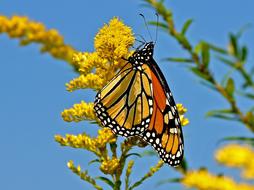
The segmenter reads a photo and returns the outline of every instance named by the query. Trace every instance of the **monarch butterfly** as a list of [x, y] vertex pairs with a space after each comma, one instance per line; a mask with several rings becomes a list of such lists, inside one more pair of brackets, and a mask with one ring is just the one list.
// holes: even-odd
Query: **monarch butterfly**
[[137, 49], [127, 60], [126, 64], [110, 82], [101, 90], [97, 94], [95, 100], [94, 109], [96, 114], [103, 126], [111, 128], [115, 134], [127, 137], [134, 136], [140, 136], [143, 140], [152, 145], [159, 155], [162, 160], [172, 166], [178, 166], [183, 158], [184, 148], [183, 135], [181, 127], [179, 115], [171, 92], [165, 78], [157, 64], [153, 58], [154, 42], [148, 42], [141, 49]]

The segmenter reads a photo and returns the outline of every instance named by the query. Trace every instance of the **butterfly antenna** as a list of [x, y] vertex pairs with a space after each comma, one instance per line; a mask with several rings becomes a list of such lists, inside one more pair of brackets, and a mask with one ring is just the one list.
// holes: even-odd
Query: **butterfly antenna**
[[143, 18], [144, 22], [146, 27], [151, 40], [152, 41], [153, 41], [152, 38], [151, 34], [148, 27], [146, 20], [144, 15], [140, 13], [139, 15]]
[[142, 41], [138, 39], [135, 40], [142, 43], [144, 43], [142, 44], [146, 43], [146, 40], [145, 39], [142, 35], [138, 34], [135, 34], [135, 36], [139, 37], [144, 41]]
[[156, 25], [156, 37], [154, 45], [155, 43], [156, 45], [158, 34], [158, 28], [159, 20], [159, 16], [157, 12], [155, 13], [157, 18]]

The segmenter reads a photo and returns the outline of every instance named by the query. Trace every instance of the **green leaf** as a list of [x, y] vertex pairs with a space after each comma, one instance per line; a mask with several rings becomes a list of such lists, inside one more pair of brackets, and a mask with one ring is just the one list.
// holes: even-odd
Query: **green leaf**
[[202, 62], [205, 66], [205, 68], [207, 68], [210, 61], [210, 52], [209, 45], [204, 42], [204, 44], [203, 42], [201, 48]]
[[227, 50], [214, 45], [206, 42], [210, 48], [212, 50], [219, 53], [223, 54], [228, 55], [228, 51]]
[[193, 21], [193, 19], [189, 19], [184, 23], [181, 33], [182, 35], [186, 35], [185, 34], [192, 23]]
[[210, 115], [207, 117], [212, 117], [216, 118], [223, 119], [231, 121], [236, 120], [234, 121], [239, 121], [239, 118], [231, 116], [230, 116], [223, 114], [212, 114], [214, 115]]
[[159, 27], [164, 30], [168, 31], [168, 25], [164, 23], [160, 22], [156, 23], [158, 22], [153, 21], [149, 21], [148, 24], [152, 25], [157, 26], [158, 23], [158, 27]]
[[197, 67], [194, 67], [190, 68], [191, 71], [198, 76], [203, 79], [209, 81], [209, 77], [205, 74], [200, 71]]
[[201, 84], [213, 90], [217, 91], [217, 90], [212, 83], [210, 83], [207, 81], [200, 81]]
[[235, 121], [239, 121], [239, 118], [233, 113], [231, 109], [223, 109], [219, 110], [213, 110], [206, 113], [206, 117], [211, 117], [223, 119], [228, 120]]
[[165, 58], [164, 60], [172, 62], [187, 63], [193, 63], [193, 60], [192, 59], [184, 58]]
[[130, 153], [126, 155], [125, 158], [128, 158], [130, 156], [135, 156], [142, 157], [140, 154], [136, 153]]
[[100, 180], [104, 182], [110, 186], [113, 188], [111, 189], [114, 189], [114, 185], [115, 186], [113, 182], [109, 179], [105, 177], [101, 176], [94, 178]]
[[97, 124], [99, 123], [95, 121], [91, 121], [88, 123], [93, 124]]
[[189, 50], [193, 49], [192, 48], [185, 36], [180, 33], [177, 33], [175, 36], [175, 37], [182, 46]]
[[236, 55], [234, 56], [239, 57], [238, 50], [238, 44], [237, 40], [238, 40], [236, 36], [232, 34], [229, 34], [230, 41], [230, 45], [233, 51], [233, 53], [232, 51], [233, 55]]
[[231, 68], [223, 77], [221, 83], [222, 86], [226, 86], [227, 82], [230, 77], [231, 75], [232, 77], [232, 75], [235, 70], [235, 68]]
[[245, 96], [249, 98], [254, 99], [254, 94], [249, 93], [245, 93]]
[[248, 53], [248, 50], [246, 46], [243, 46], [241, 52], [241, 61], [244, 62], [246, 61]]
[[143, 180], [142, 182], [141, 180], [137, 182], [132, 185], [129, 189], [130, 190], [132, 190], [138, 186], [142, 184]]
[[233, 137], [226, 137], [220, 140], [218, 143], [225, 141], [234, 141], [243, 142], [249, 144], [254, 145], [254, 138], [248, 137], [237, 137], [231, 136]]
[[225, 89], [229, 96], [230, 95], [232, 98], [235, 90], [234, 80], [231, 78], [229, 78], [226, 85]]
[[202, 42], [199, 43], [195, 46], [194, 51], [197, 55], [198, 54], [201, 52], [202, 45]]
[[245, 97], [250, 99], [254, 99], [254, 94], [245, 92], [238, 91], [238, 94], [242, 96], [246, 96]]
[[224, 63], [230, 66], [235, 68], [235, 63], [232, 61], [228, 59], [224, 58], [220, 56], [216, 56], [217, 58], [218, 59]]
[[167, 179], [161, 180], [155, 185], [158, 186], [170, 183], [177, 183], [181, 182], [181, 178], [171, 178]]
[[88, 164], [89, 166], [91, 164], [100, 162], [100, 160], [98, 159], [93, 159], [95, 160], [91, 160]]
[[233, 111], [230, 109], [222, 109], [218, 110], [212, 110], [206, 113], [206, 117], [213, 117], [214, 115], [221, 114], [233, 114]]

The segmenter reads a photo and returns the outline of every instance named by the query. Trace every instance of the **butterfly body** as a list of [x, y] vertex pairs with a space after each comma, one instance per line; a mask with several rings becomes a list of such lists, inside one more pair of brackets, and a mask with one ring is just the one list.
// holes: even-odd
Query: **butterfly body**
[[157, 64], [153, 58], [154, 42], [150, 42], [145, 44], [143, 48], [137, 50], [128, 58], [127, 63], [111, 81], [96, 95], [94, 108], [96, 114], [103, 126], [111, 128], [114, 133], [120, 135], [127, 137], [134, 136], [139, 136], [145, 141], [152, 145], [154, 149], [158, 152], [163, 161], [173, 166], [179, 165], [183, 157], [183, 137], [180, 120], [174, 100], [165, 78]]

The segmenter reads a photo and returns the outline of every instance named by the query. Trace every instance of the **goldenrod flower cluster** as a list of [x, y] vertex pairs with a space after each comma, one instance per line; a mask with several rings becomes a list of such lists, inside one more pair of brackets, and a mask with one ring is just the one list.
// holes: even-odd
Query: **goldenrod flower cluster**
[[111, 174], [111, 175], [115, 174], [117, 169], [118, 169], [119, 165], [120, 164], [119, 159], [113, 157], [111, 160], [109, 157], [107, 159], [103, 160], [101, 164], [100, 169], [104, 174]]
[[[132, 31], [130, 27], [128, 27], [116, 18], [114, 18], [110, 21], [109, 25], [105, 25], [98, 33], [95, 38], [94, 44], [96, 51], [101, 58], [104, 58], [110, 61], [118, 61], [122, 60], [122, 58], [127, 56], [129, 53], [128, 48], [132, 45], [133, 45], [135, 39], [132, 33]], [[119, 64], [116, 62], [111, 62], [114, 64]]]
[[82, 148], [90, 151], [95, 153], [95, 154], [99, 156], [103, 155], [106, 149], [106, 144], [116, 142], [116, 138], [114, 134], [112, 133], [110, 129], [106, 128], [105, 128], [98, 130], [98, 136], [95, 138], [93, 138], [86, 134], [85, 133], [76, 135], [66, 134], [66, 137], [62, 137], [61, 135], [57, 135], [55, 136], [55, 140], [61, 144], [63, 146], [69, 146], [75, 148]]
[[243, 169], [242, 170], [242, 176], [247, 179], [254, 179], [254, 150], [250, 147], [246, 145], [230, 144], [228, 145], [223, 147], [218, 150], [215, 155], [216, 160], [220, 163], [229, 167], [234, 167]]
[[98, 131], [98, 135], [96, 139], [96, 141], [97, 147], [102, 148], [100, 147], [105, 147], [107, 143], [112, 143], [116, 142], [116, 136], [112, 133], [111, 129], [107, 128], [103, 128], [99, 130]]
[[248, 184], [240, 183], [236, 183], [232, 178], [225, 176], [217, 176], [210, 173], [206, 170], [199, 170], [195, 171], [188, 171], [184, 177], [181, 181], [186, 187], [191, 188], [195, 188], [199, 190], [254, 190], [254, 186]]
[[80, 102], [82, 103], [74, 104], [72, 108], [66, 109], [61, 113], [63, 120], [67, 122], [71, 122], [73, 121], [77, 122], [85, 120], [95, 120], [96, 118], [96, 117], [93, 110], [93, 103], [87, 103], [83, 101]]
[[84, 75], [82, 74], [76, 78], [75, 78], [68, 83], [66, 83], [66, 86], [67, 90], [71, 92], [75, 90], [88, 88], [97, 90], [101, 89], [104, 84], [105, 84], [105, 80], [98, 75], [97, 75], [93, 73], [88, 73], [90, 74]]
[[60, 135], [55, 135], [55, 140], [61, 144], [63, 146], [69, 146], [75, 148], [82, 148], [88, 150], [92, 152], [97, 153], [96, 141], [90, 137], [90, 136], [84, 133], [76, 135], [66, 134], [65, 138]]
[[32, 21], [27, 17], [17, 16], [13, 16], [10, 18], [0, 15], [0, 34], [4, 33], [8, 34], [10, 38], [16, 38], [20, 39], [20, 45], [27, 45], [31, 43], [37, 43], [41, 44], [41, 51], [50, 53], [53, 56], [59, 59], [62, 59], [72, 64], [72, 60], [73, 54], [77, 52], [70, 45], [66, 45], [62, 36], [58, 32], [57, 30], [53, 29], [48, 30], [42, 23]]
[[125, 25], [117, 18], [113, 18], [109, 23], [104, 25], [100, 30], [96, 36], [94, 44], [95, 48], [95, 51], [91, 53], [87, 52], [74, 54], [73, 64], [78, 65], [78, 69], [81, 75], [71, 81], [66, 85], [68, 91], [73, 91], [79, 89], [83, 89], [88, 88], [97, 90], [102, 88], [115, 74], [121, 67], [125, 62], [123, 58], [127, 58], [130, 54], [129, 49], [133, 44], [135, 40], [131, 29]]

